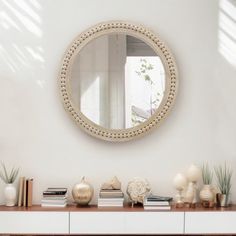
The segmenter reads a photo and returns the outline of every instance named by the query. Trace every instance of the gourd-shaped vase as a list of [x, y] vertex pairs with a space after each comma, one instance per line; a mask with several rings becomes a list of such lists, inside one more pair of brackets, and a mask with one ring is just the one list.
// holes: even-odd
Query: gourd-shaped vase
[[203, 202], [213, 202], [215, 198], [213, 190], [211, 186], [212, 185], [204, 185], [201, 191], [200, 192], [200, 200]]

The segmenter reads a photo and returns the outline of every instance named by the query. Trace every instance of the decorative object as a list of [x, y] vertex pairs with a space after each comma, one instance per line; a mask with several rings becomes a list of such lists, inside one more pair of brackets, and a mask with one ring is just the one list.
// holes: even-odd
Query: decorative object
[[8, 206], [15, 206], [16, 202], [17, 195], [16, 188], [13, 184], [6, 184], [5, 188], [4, 189], [4, 194], [6, 202], [5, 205]]
[[99, 194], [98, 201], [98, 207], [123, 207], [124, 201], [124, 195], [121, 189], [121, 183], [115, 175], [109, 182], [106, 182], [102, 184]]
[[195, 189], [194, 183], [193, 182], [189, 182], [186, 190], [185, 195], [184, 202], [188, 205], [186, 206], [192, 207], [196, 206], [194, 205], [195, 203], [194, 199], [196, 194], [195, 193], [196, 190]]
[[[176, 96], [178, 84], [178, 76], [176, 64], [173, 56], [168, 47], [159, 38], [159, 37], [145, 27], [131, 23], [120, 21], [113, 21], [99, 24], [89, 29], [77, 36], [65, 53], [59, 75], [60, 90], [64, 107], [73, 119], [84, 131], [93, 136], [104, 140], [117, 142], [130, 140], [144, 135], [160, 125], [162, 120], [168, 115], [174, 103]], [[135, 76], [135, 92], [140, 91], [136, 88], [146, 89], [150, 93], [138, 93], [139, 98], [131, 102], [129, 94], [133, 93], [133, 90], [128, 92], [124, 82], [126, 79], [130, 81], [133, 77], [125, 72], [124, 65], [127, 57], [134, 56], [134, 50], [137, 55], [139, 66], [135, 67], [131, 67], [130, 73]], [[149, 62], [147, 58], [140, 52], [145, 48], [145, 55], [155, 58], [156, 62]], [[93, 68], [105, 68], [103, 74], [98, 74], [99, 69], [95, 70]], [[86, 97], [81, 95], [86, 88]], [[109, 59], [109, 66], [105, 63], [108, 57]], [[144, 101], [139, 105], [138, 100]], [[139, 70], [142, 66], [146, 70]], [[119, 104], [127, 104], [123, 107]], [[115, 70], [116, 74], [110, 73]], [[98, 85], [104, 85], [104, 88]], [[85, 69], [87, 74], [84, 74]]]
[[177, 208], [184, 207], [184, 200], [183, 191], [185, 188], [187, 184], [187, 180], [185, 176], [181, 173], [178, 173], [175, 177], [173, 182], [174, 186], [178, 192], [176, 195], [176, 206]]
[[211, 185], [204, 185], [200, 192], [200, 194], [199, 194], [202, 205], [202, 206], [207, 208], [210, 207], [214, 207], [214, 203], [215, 197], [214, 192]]
[[4, 190], [5, 201], [6, 201], [5, 205], [8, 206], [14, 206], [16, 203], [17, 197], [17, 193], [16, 188], [13, 183], [16, 179], [19, 172], [19, 168], [12, 168], [9, 174], [4, 163], [1, 163], [2, 169], [0, 172], [0, 177], [5, 184], [6, 184]]
[[197, 202], [197, 182], [200, 178], [201, 176], [201, 172], [200, 168], [195, 165], [191, 165], [187, 171], [187, 176], [189, 183], [186, 191], [185, 202], [189, 204], [191, 208], [192, 207], [195, 207]]
[[112, 190], [110, 189], [116, 190], [120, 190], [121, 188], [121, 183], [115, 175], [111, 180], [112, 181], [106, 182], [101, 186], [102, 191], [103, 190]]
[[137, 177], [136, 177], [128, 183], [127, 189], [127, 193], [131, 201], [133, 208], [133, 205], [139, 203], [143, 203], [144, 199], [146, 195], [150, 194], [151, 189], [149, 183], [145, 179]]
[[215, 173], [217, 181], [217, 183], [220, 193], [217, 194], [217, 205], [221, 207], [225, 207], [229, 206], [229, 196], [232, 184], [231, 181], [233, 172], [231, 168], [226, 165], [226, 162], [224, 166], [221, 166], [215, 167]]
[[187, 172], [187, 177], [190, 182], [197, 182], [201, 177], [201, 169], [197, 166], [192, 164], [188, 169]]
[[72, 195], [74, 199], [74, 200], [77, 204], [82, 206], [84, 205], [88, 205], [91, 200], [93, 196], [93, 187], [89, 183], [85, 181], [85, 177], [83, 176], [80, 184], [75, 184], [72, 190]]
[[213, 173], [209, 168], [208, 164], [206, 163], [207, 164], [203, 164], [201, 171], [202, 171], [202, 178], [204, 186], [203, 187], [199, 194], [201, 202], [203, 207], [212, 207], [214, 206], [214, 202], [215, 198], [214, 191], [211, 185], [212, 184], [213, 174]]

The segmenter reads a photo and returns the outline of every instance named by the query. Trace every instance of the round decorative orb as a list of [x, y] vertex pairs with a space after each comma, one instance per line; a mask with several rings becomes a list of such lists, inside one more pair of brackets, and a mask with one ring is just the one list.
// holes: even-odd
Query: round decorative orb
[[175, 177], [173, 181], [174, 186], [177, 190], [181, 191], [182, 190], [186, 187], [187, 183], [187, 179], [186, 178], [182, 173], [178, 173]]
[[197, 166], [192, 164], [187, 171], [187, 177], [190, 182], [197, 182], [201, 177], [201, 169]]
[[85, 181], [85, 177], [83, 177], [81, 181], [81, 183], [75, 184], [72, 190], [72, 195], [75, 202], [79, 205], [88, 205], [91, 200], [93, 196], [93, 188], [89, 183]]
[[146, 195], [150, 193], [151, 189], [149, 183], [144, 179], [136, 177], [128, 183], [127, 189], [127, 193], [129, 197], [132, 202], [132, 204], [141, 203], [143, 203], [143, 201]]

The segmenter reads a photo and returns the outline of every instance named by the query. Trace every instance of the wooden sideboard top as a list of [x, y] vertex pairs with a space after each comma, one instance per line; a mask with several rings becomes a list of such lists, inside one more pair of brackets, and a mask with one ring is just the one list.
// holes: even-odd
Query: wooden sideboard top
[[99, 208], [95, 205], [91, 205], [83, 207], [79, 207], [75, 205], [69, 205], [65, 207], [42, 207], [39, 205], [34, 205], [31, 207], [23, 207], [13, 206], [15, 207], [0, 206], [0, 212], [3, 211], [23, 211], [21, 212], [28, 211], [48, 211], [69, 212], [154, 212], [203, 212], [211, 212], [232, 211], [236, 211], [236, 205], [233, 205], [229, 207], [224, 208], [220, 207], [208, 208], [204, 208], [199, 206], [195, 208], [176, 208], [172, 205], [172, 209], [167, 211], [155, 210], [144, 210], [142, 206], [136, 206], [132, 207], [127, 205], [128, 206], [120, 207], [107, 207]]

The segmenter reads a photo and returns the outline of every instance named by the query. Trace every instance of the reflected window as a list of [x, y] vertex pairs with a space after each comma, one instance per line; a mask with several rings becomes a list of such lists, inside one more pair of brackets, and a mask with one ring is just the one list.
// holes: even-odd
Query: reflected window
[[164, 67], [160, 58], [152, 48], [143, 41], [135, 37], [121, 33], [115, 34], [103, 35], [91, 41], [83, 47], [75, 59], [72, 71], [71, 82], [72, 98], [76, 106], [81, 113], [96, 124], [108, 129], [122, 129], [131, 128], [142, 123], [152, 116], [161, 103], [165, 89], [165, 78]]

